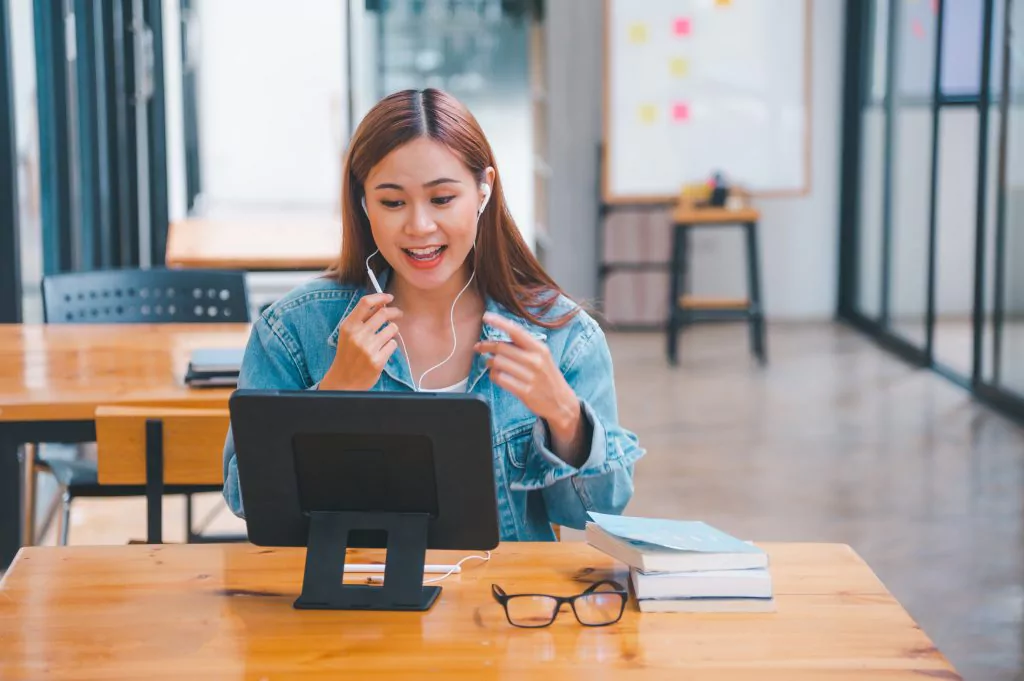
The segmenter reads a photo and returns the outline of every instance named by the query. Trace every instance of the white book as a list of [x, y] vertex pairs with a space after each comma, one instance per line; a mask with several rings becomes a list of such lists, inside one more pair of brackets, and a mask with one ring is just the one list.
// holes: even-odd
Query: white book
[[638, 601], [639, 610], [644, 613], [764, 613], [777, 611], [774, 598], [690, 598], [688, 599], [655, 599]]
[[772, 594], [772, 581], [769, 571], [763, 568], [736, 570], [723, 570], [696, 572], [656, 573], [643, 573], [634, 568], [630, 572], [630, 577], [637, 599], [712, 598], [770, 598]]
[[745, 542], [721, 542], [725, 550], [683, 550], [654, 543], [625, 538], [608, 532], [595, 523], [586, 523], [586, 539], [589, 544], [628, 565], [640, 569], [645, 573], [660, 572], [678, 572], [720, 570], [737, 570], [768, 567], [768, 557], [766, 552]]
[[193, 373], [200, 374], [212, 374], [239, 373], [245, 351], [244, 348], [200, 348], [192, 351], [190, 358], [190, 368]]

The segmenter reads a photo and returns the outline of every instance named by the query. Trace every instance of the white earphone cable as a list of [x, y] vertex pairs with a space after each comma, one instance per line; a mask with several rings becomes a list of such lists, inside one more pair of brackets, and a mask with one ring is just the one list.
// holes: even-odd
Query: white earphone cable
[[[432, 371], [442, 366], [454, 356], [457, 348], [457, 337], [454, 319], [454, 310], [460, 298], [472, 282], [475, 276], [475, 269], [466, 284], [456, 297], [451, 308], [450, 315], [450, 324], [453, 341], [453, 347], [449, 355], [442, 361], [424, 372], [420, 377], [416, 384], [417, 391], [422, 391], [422, 386], [423, 378]], [[410, 365], [410, 373], [412, 376], [412, 370]], [[407, 362], [409, 356], [406, 352]], [[404, 340], [403, 342], [403, 350], [404, 348]]]
[[441, 576], [425, 580], [423, 583], [426, 584], [432, 583], [444, 580], [460, 568], [463, 563], [469, 560], [475, 559], [485, 562], [489, 561], [491, 557], [491, 552], [487, 550], [486, 556], [472, 555], [466, 557], [457, 562], [448, 572]]
[[[444, 580], [452, 574], [457, 572], [461, 573], [461, 567], [464, 562], [471, 560], [480, 560], [487, 563], [491, 558], [491, 551], [486, 551], [484, 556], [476, 555], [466, 556], [455, 564], [451, 566], [449, 570], [441, 576], [423, 580], [423, 584], [429, 584]], [[384, 575], [375, 575], [367, 578], [365, 583], [372, 584], [383, 584], [385, 579]]]

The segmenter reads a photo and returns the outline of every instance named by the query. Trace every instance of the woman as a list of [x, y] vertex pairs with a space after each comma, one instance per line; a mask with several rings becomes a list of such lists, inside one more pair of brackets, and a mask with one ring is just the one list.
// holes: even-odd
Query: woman
[[[450, 95], [430, 89], [398, 92], [382, 100], [364, 118], [351, 141], [343, 171], [343, 250], [338, 264], [327, 276], [303, 285], [267, 309], [256, 322], [246, 350], [239, 381], [239, 388], [294, 390], [459, 391], [480, 395], [491, 404], [494, 457], [502, 540], [553, 540], [552, 523], [583, 528], [589, 510], [619, 514], [631, 497], [633, 463], [644, 454], [633, 434], [619, 426], [610, 354], [599, 325], [563, 294], [528, 250], [508, 210], [490, 146], [474, 117]], [[233, 443], [229, 434], [225, 450], [225, 499], [236, 514], [243, 515]]]

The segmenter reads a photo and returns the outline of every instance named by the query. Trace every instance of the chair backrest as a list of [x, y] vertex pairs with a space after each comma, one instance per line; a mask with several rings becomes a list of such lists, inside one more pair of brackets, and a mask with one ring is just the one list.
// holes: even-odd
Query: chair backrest
[[44, 277], [42, 285], [45, 321], [49, 323], [101, 323], [246, 322], [250, 319], [244, 271], [154, 268], [150, 269], [125, 269], [51, 275]]
[[164, 483], [171, 485], [206, 485], [223, 484], [222, 454], [230, 420], [228, 408], [197, 409], [150, 406], [115, 407], [115, 406], [98, 407], [95, 415], [97, 450], [98, 480], [102, 484], [142, 485], [146, 483], [146, 423], [153, 418], [162, 422], [163, 439]]

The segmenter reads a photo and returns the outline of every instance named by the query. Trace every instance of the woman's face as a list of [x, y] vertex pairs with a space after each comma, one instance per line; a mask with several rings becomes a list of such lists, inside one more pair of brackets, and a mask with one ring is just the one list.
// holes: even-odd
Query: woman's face
[[[484, 196], [470, 171], [455, 154], [442, 144], [428, 138], [418, 138], [394, 150], [372, 168], [365, 183], [366, 205], [374, 239], [381, 253], [398, 275], [416, 288], [427, 290], [442, 286], [460, 271], [473, 246], [477, 228], [477, 213]], [[488, 167], [485, 180], [492, 185], [494, 170]]]

